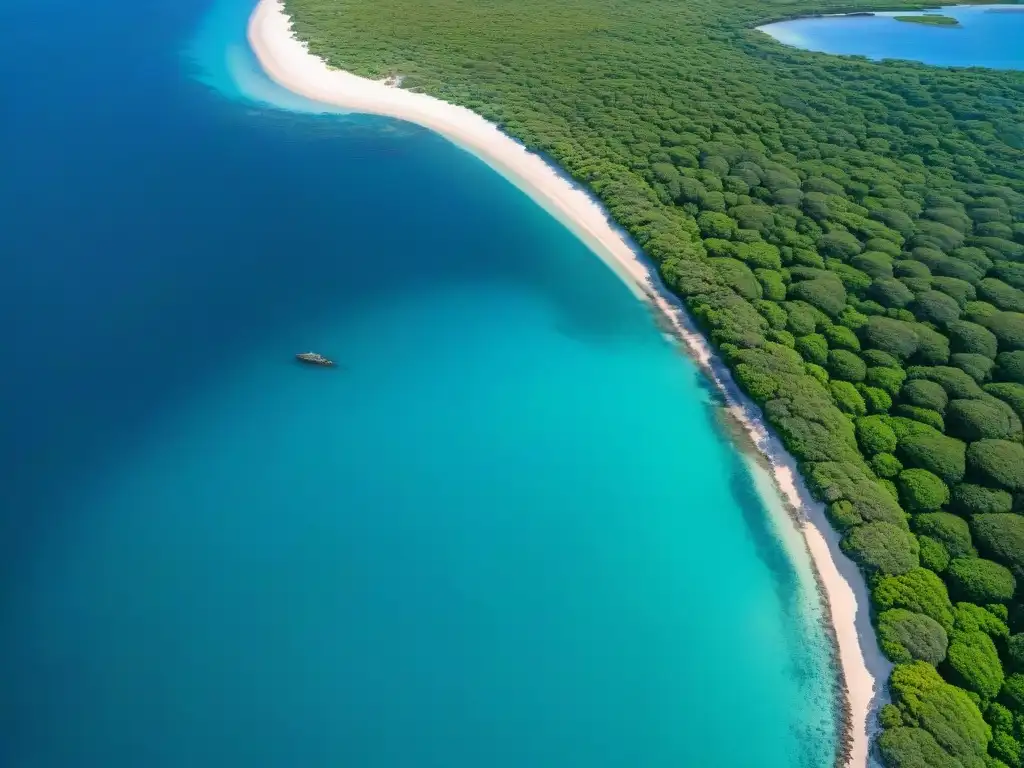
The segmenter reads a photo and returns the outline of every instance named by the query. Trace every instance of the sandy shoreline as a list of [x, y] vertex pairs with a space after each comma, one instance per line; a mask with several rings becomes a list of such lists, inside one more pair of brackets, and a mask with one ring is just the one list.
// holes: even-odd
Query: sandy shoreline
[[290, 22], [280, 0], [261, 0], [249, 23], [248, 36], [253, 50], [265, 71], [278, 84], [309, 98], [359, 112], [399, 118], [432, 129], [481, 158], [554, 215], [608, 263], [636, 293], [662, 315], [724, 397], [728, 411], [762, 453], [785, 503], [792, 509], [799, 521], [831, 619], [845, 691], [847, 733], [844, 741], [847, 766], [866, 766], [869, 749], [868, 720], [890, 668], [877, 646], [870, 622], [868, 590], [855, 565], [839, 550], [839, 538], [825, 518], [823, 505], [814, 501], [796, 471], [794, 460], [763, 424], [759, 409], [741, 392], [702, 335], [695, 329], [680, 302], [663, 287], [654, 269], [609, 219], [600, 205], [552, 167], [483, 118], [468, 109], [337, 70], [331, 70], [292, 36]]

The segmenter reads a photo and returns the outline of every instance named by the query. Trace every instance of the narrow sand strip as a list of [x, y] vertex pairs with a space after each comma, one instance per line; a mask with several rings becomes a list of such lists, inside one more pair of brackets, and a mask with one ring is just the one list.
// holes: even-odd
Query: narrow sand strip
[[794, 460], [763, 424], [759, 408], [739, 390], [728, 371], [692, 323], [679, 301], [665, 289], [653, 268], [634, 245], [609, 220], [602, 207], [585, 191], [578, 188], [544, 161], [471, 110], [328, 67], [292, 35], [290, 21], [280, 0], [260, 0], [249, 24], [248, 37], [254, 52], [268, 75], [279, 84], [308, 98], [358, 112], [394, 117], [432, 129], [481, 158], [554, 215], [607, 262], [633, 290], [669, 321], [696, 361], [722, 392], [730, 411], [768, 460], [781, 496], [803, 521], [802, 530], [831, 614], [846, 695], [849, 732], [846, 736], [846, 765], [866, 766], [869, 748], [868, 726], [870, 714], [878, 704], [879, 691], [888, 675], [889, 664], [880, 653], [870, 624], [868, 590], [855, 565], [839, 550], [838, 537], [825, 519], [823, 505], [814, 501], [796, 471]]

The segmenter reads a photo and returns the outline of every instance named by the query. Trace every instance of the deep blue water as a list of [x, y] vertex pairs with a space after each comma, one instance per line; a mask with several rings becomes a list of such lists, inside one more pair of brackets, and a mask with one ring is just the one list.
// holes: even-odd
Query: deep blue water
[[[816, 766], [830, 765], [836, 742], [829, 657], [805, 555], [788, 553], [785, 522], [752, 491], [751, 470], [716, 428], [713, 403], [694, 367], [660, 336], [648, 314], [603, 264], [557, 222], [480, 161], [427, 131], [386, 119], [322, 114], [263, 79], [244, 44], [246, 0], [76, 3], [44, 0], [0, 8], [8, 39], [0, 54], [4, 167], [0, 177], [0, 310], [3, 327], [0, 553], [0, 765], [37, 768], [310, 767]], [[290, 356], [311, 347], [341, 360], [341, 371], [301, 368]]]
[[876, 14], [872, 16], [829, 16], [799, 19], [767, 25], [759, 28], [785, 44], [819, 52], [847, 55], [860, 55], [874, 60], [891, 59], [911, 60], [944, 67], [984, 67], [998, 69], [1024, 69], [1024, 6], [989, 5], [985, 6], [953, 6], [925, 12], [957, 18], [959, 27], [943, 27], [895, 21], [892, 17], [899, 15], [917, 15], [921, 13], [908, 11]]

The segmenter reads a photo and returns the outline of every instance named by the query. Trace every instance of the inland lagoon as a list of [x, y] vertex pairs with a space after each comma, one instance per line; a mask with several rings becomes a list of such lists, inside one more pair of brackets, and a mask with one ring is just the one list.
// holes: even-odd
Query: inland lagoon
[[[720, 765], [790, 768], [831, 765], [840, 746], [834, 659], [807, 556], [779, 504], [721, 427], [705, 380], [611, 269], [555, 219], [482, 161], [429, 131], [385, 118], [331, 114], [267, 81], [246, 46], [245, 29], [253, 5], [242, 0], [83, 4], [52, 0], [7, 9], [12, 35], [0, 56], [9, 116], [0, 126], [9, 153], [0, 189], [5, 214], [0, 308], [5, 326], [3, 400], [12, 406], [0, 437], [5, 495], [0, 541], [0, 668], [5, 684], [0, 764], [42, 768], [215, 766], [512, 767]], [[340, 362], [336, 368], [302, 367], [293, 354], [312, 348]]]
[[910, 60], [943, 67], [984, 67], [996, 69], [1024, 69], [1024, 5], [973, 5], [945, 7], [924, 13], [904, 11], [849, 15], [830, 15], [796, 19], [766, 25], [758, 28], [782, 43], [807, 50], [832, 54], [864, 56], [873, 60], [893, 59]]

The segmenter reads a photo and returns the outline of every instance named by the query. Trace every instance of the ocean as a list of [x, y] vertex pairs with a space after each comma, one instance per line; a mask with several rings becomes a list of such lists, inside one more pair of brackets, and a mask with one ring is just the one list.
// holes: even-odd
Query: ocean
[[910, 60], [943, 67], [980, 67], [1017, 70], [1024, 69], [1024, 8], [1020, 5], [968, 5], [946, 7], [926, 12], [958, 19], [959, 27], [941, 26], [896, 21], [891, 17], [901, 15], [922, 15], [920, 11], [888, 12], [865, 16], [827, 16], [796, 19], [767, 25], [759, 28], [784, 44], [814, 51], [835, 54], [864, 56], [873, 60], [893, 59]]
[[[12, 34], [0, 55], [5, 165], [0, 178], [0, 317], [3, 321], [0, 554], [1, 765], [38, 768], [316, 767], [561, 768], [568, 766], [828, 766], [838, 746], [832, 660], [806, 554], [785, 544], [787, 522], [754, 491], [750, 467], [719, 426], [716, 401], [698, 372], [609, 268], [553, 218], [478, 159], [426, 130], [380, 117], [328, 114], [266, 81], [244, 43], [249, 0], [156, 0], [140, 3], [47, 1], [5, 6], [0, 16]], [[337, 369], [303, 368], [292, 356], [312, 348], [339, 361]]]

